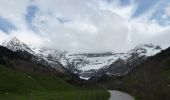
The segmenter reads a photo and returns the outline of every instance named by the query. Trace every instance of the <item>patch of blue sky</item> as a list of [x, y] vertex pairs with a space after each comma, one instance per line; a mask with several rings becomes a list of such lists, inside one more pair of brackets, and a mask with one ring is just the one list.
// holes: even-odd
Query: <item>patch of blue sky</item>
[[102, 0], [109, 4], [114, 2], [117, 1], [115, 2], [119, 1], [119, 2], [122, 6], [126, 6], [130, 4], [130, 0]]
[[26, 21], [29, 28], [34, 31], [38, 31], [36, 30], [36, 26], [35, 28], [33, 24], [33, 19], [34, 19], [36, 15], [39, 10], [39, 8], [35, 5], [29, 5], [27, 8], [27, 12], [25, 16]]
[[137, 17], [141, 15], [145, 12], [150, 9], [152, 9], [152, 7], [158, 3], [159, 3], [160, 0], [138, 0], [137, 2], [138, 6], [136, 10], [132, 16], [133, 17]]
[[6, 19], [0, 16], [0, 30], [8, 34], [13, 30], [16, 30], [16, 26]]
[[153, 20], [157, 23], [163, 26], [165, 26], [170, 25], [170, 17], [166, 15], [165, 10], [166, 7], [169, 2], [170, 4], [170, 1], [169, 0], [165, 0], [165, 1], [161, 3], [154, 13], [151, 17], [150, 20]]
[[126, 6], [130, 4], [131, 3], [130, 0], [120, 0], [122, 6]]
[[163, 26], [165, 26], [170, 25], [170, 17], [166, 16], [165, 11], [164, 13], [164, 9], [162, 9], [154, 13], [152, 17], [151, 16], [150, 20], [153, 20], [157, 23]]

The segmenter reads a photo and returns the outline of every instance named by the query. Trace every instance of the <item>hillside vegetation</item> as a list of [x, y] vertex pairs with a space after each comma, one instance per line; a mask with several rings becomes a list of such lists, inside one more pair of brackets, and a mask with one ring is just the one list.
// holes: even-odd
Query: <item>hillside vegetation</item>
[[151, 57], [139, 66], [136, 67], [131, 73], [126, 76], [122, 77], [105, 77], [105, 79], [103, 78], [100, 80], [99, 81], [103, 87], [107, 87], [107, 88], [120, 90], [131, 94], [135, 97], [136, 97], [136, 100], [170, 100], [170, 48], [167, 48], [169, 49], [163, 51], [155, 56]]
[[20, 72], [16, 71], [6, 67], [7, 66], [0, 65], [0, 100], [108, 100], [109, 96], [109, 94], [107, 91], [99, 89], [93, 88], [87, 89], [76, 86], [71, 85], [66, 82], [65, 82], [63, 78], [62, 79], [57, 76], [54, 74], [27, 74]]
[[163, 52], [159, 54], [152, 58], [148, 59], [148, 61], [147, 61], [136, 69], [129, 75], [123, 79], [122, 84], [119, 88], [123, 90], [129, 92], [135, 96], [136, 96], [137, 100], [170, 100], [170, 51], [163, 51]]

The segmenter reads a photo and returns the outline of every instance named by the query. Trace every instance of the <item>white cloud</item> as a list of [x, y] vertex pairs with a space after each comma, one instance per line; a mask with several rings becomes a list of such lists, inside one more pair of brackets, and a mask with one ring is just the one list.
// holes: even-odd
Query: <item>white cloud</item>
[[17, 38], [25, 43], [30, 44], [34, 44], [34, 46], [42, 46], [46, 45], [46, 38], [45, 37], [41, 37], [40, 35], [33, 33], [35, 32], [30, 31], [26, 30], [28, 31], [24, 30], [19, 30], [21, 31], [13, 31], [10, 36], [11, 37], [17, 37]]
[[170, 2], [167, 7], [165, 9], [165, 14], [170, 17]]
[[[19, 30], [11, 32], [11, 34], [7, 35], [0, 31], [0, 37], [15, 36], [27, 43], [36, 45], [37, 46], [44, 46], [52, 48], [63, 49], [74, 51], [94, 52], [111, 51], [125, 51], [131, 48], [140, 43], [147, 43], [152, 42], [164, 46], [168, 46], [169, 41], [170, 39], [166, 36], [169, 36], [169, 26], [162, 26], [155, 22], [149, 19], [156, 11], [159, 4], [155, 5], [152, 9], [150, 9], [140, 16], [136, 18], [131, 18], [136, 9], [138, 5], [133, 0], [130, 4], [126, 6], [122, 6], [119, 0], [115, 0], [111, 3], [108, 3], [103, 0], [53, 0], [49, 1], [45, 0], [35, 0], [33, 3], [38, 6], [39, 10], [36, 14], [35, 18], [33, 20], [32, 24], [37, 28], [38, 32], [34, 32], [28, 29], [24, 17], [25, 12], [26, 14], [26, 7], [31, 3], [27, 0], [17, 0], [21, 3], [11, 2], [7, 2], [7, 0], [2, 0], [0, 7], [0, 15], [12, 21], [19, 29]], [[6, 9], [11, 6], [12, 9]], [[166, 8], [168, 16], [168, 8]], [[64, 22], [60, 22], [63, 18]]]
[[97, 4], [95, 5], [101, 10], [111, 11], [112, 12], [119, 15], [124, 18], [129, 19], [132, 15], [136, 9], [137, 5], [134, 1], [131, 1], [130, 5], [126, 6], [122, 6], [120, 3], [121, 1], [120, 0], [116, 0], [113, 2], [109, 3], [103, 0], [101, 0], [99, 1], [101, 2], [97, 1], [93, 4]]
[[98, 30], [96, 26], [91, 24], [91, 23], [86, 22], [78, 20], [77, 20], [73, 22], [69, 22], [65, 24], [64, 25], [65, 28], [69, 30], [67, 31], [71, 30], [69, 31], [75, 30], [73, 31], [78, 31], [80, 34], [84, 32], [95, 34], [97, 31]]
[[5, 18], [11, 22], [15, 25], [18, 27], [16, 28], [22, 29], [26, 29], [25, 20], [24, 16], [26, 12], [26, 8], [28, 4], [29, 6], [29, 0], [14, 0], [16, 1], [12, 0], [13, 1], [5, 0], [1, 0], [0, 3], [0, 17], [1, 15], [4, 19]]
[[[34, 21], [35, 26], [39, 29], [40, 29], [40, 33], [44, 35], [42, 36], [48, 37], [51, 41], [55, 42], [55, 47], [69, 49], [79, 50], [95, 52], [96, 51], [116, 51], [119, 46], [116, 41], [123, 45], [126, 43], [127, 37], [127, 32], [128, 30], [124, 22], [126, 21], [121, 16], [115, 13], [108, 11], [99, 10], [98, 8], [97, 12], [95, 8], [95, 4], [94, 7], [90, 6], [91, 9], [88, 10], [88, 13], [83, 12], [79, 12], [78, 16], [77, 13], [73, 16], [66, 16], [71, 19], [70, 20], [70, 21], [65, 23], [61, 23], [56, 19], [55, 14], [39, 13], [36, 17]], [[58, 11], [59, 14], [63, 13], [65, 13], [64, 11], [60, 12]], [[90, 7], [89, 6], [88, 4], [86, 8]], [[53, 43], [51, 42], [53, 46], [54, 47]], [[74, 9], [76, 9], [76, 5]], [[51, 11], [54, 12], [56, 11]]]
[[1, 31], [0, 32], [0, 45], [2, 41], [6, 40], [8, 36], [7, 35], [7, 34]]

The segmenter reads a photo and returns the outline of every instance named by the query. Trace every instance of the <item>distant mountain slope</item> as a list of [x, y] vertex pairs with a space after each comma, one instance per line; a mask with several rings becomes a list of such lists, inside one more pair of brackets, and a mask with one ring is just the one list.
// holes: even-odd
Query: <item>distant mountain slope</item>
[[[26, 44], [22, 42], [18, 39], [15, 37], [14, 37], [9, 40], [5, 40], [7, 41], [2, 42], [2, 46], [3, 46], [13, 51], [14, 52], [20, 51], [29, 53], [29, 54], [34, 56], [37, 59], [33, 59], [37, 61], [34, 62], [38, 62], [41, 63], [45, 65], [51, 66], [51, 67], [56, 69], [57, 70], [64, 73], [66, 69], [62, 66], [58, 60], [54, 60], [53, 61], [53, 56], [54, 56], [55, 58], [55, 55], [53, 54], [50, 54], [50, 52], [54, 51], [50, 49], [48, 51], [45, 49], [41, 49], [40, 47], [40, 49], [29, 46]], [[58, 57], [56, 57], [56, 58], [58, 59]], [[51, 55], [52, 55], [53, 55], [52, 57]]]
[[0, 46], [0, 64], [6, 65], [11, 67], [13, 70], [17, 70], [28, 73], [52, 73], [50, 72], [55, 73], [62, 73], [58, 71], [51, 67], [46, 61], [42, 59], [38, 61], [36, 60], [39, 59], [35, 56], [26, 51], [20, 51], [22, 50], [15, 51], [15, 52], [8, 49], [4, 47]]
[[136, 67], [131, 73], [123, 77], [114, 77], [104, 76], [99, 80], [96, 82], [102, 84], [102, 86], [107, 87], [112, 89], [116, 89], [130, 93], [134, 96], [135, 96], [137, 100], [170, 100], [170, 48], [164, 50], [160, 53], [154, 56], [149, 58], [141, 64]]
[[122, 54], [120, 55], [122, 56], [118, 56], [116, 60], [110, 64], [109, 63], [108, 67], [104, 67], [99, 69], [95, 72], [95, 76], [94, 73], [90, 80], [95, 80], [105, 74], [109, 75], [110, 76], [123, 76], [127, 74], [132, 70], [136, 67], [135, 66], [139, 65], [147, 59], [148, 57], [153, 56], [161, 51], [161, 47], [159, 46], [155, 46], [152, 44], [141, 44], [137, 46], [133, 49], [132, 49], [126, 53]]
[[110, 65], [108, 69], [108, 73], [107, 74], [111, 75], [120, 76], [125, 75], [131, 71], [131, 70], [135, 68], [135, 66], [139, 65], [149, 57], [153, 56], [161, 51], [161, 47], [159, 46], [155, 46], [152, 44], [141, 44], [137, 46], [133, 49], [132, 49], [126, 53], [126, 57], [125, 55], [126, 58], [120, 58]]

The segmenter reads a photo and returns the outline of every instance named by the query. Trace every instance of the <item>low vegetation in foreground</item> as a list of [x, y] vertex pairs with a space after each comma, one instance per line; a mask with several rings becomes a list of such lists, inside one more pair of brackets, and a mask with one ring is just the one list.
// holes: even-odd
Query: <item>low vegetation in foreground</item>
[[57, 76], [53, 74], [40, 74], [36, 75], [31, 74], [27, 74], [16, 71], [13, 70], [4, 66], [0, 65], [0, 100], [108, 100], [110, 94], [105, 90], [93, 88], [89, 88], [89, 89], [71, 85], [63, 80]]

